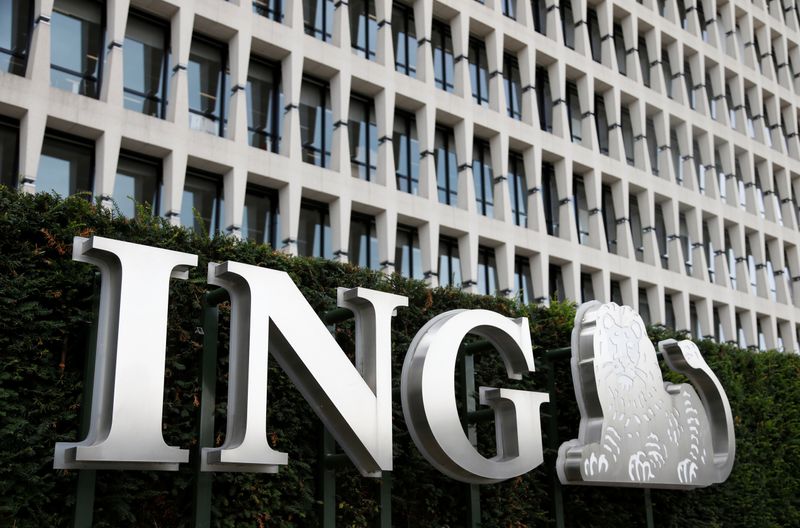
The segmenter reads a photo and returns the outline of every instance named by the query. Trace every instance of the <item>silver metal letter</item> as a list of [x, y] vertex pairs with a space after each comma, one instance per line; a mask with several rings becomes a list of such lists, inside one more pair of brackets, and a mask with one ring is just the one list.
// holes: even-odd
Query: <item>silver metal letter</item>
[[468, 333], [475, 334], [490, 341], [500, 353], [510, 379], [521, 379], [522, 374], [534, 371], [534, 362], [528, 324], [525, 318], [513, 320], [487, 310], [453, 310], [433, 318], [416, 335], [409, 348], [402, 371], [401, 394], [404, 415], [412, 438], [420, 451], [427, 460], [445, 474], [460, 481], [479, 484], [499, 482], [528, 472], [543, 463], [543, 456], [539, 407], [550, 399], [547, 393], [480, 387], [480, 403], [491, 407], [495, 410], [497, 455], [490, 459], [483, 457], [472, 445], [464, 433], [456, 407], [454, 374], [460, 343]]
[[55, 445], [54, 467], [58, 469], [140, 469], [177, 470], [179, 463], [188, 462], [188, 451], [167, 445], [162, 437], [162, 419], [169, 285], [170, 278], [188, 278], [188, 268], [197, 264], [198, 256], [99, 237], [86, 238], [74, 237], [72, 259], [96, 265], [101, 269], [102, 280], [90, 428], [86, 438], [79, 442], [60, 442]]
[[700, 487], [724, 481], [731, 471], [735, 454], [733, 419], [728, 400], [719, 381], [691, 341], [662, 341], [659, 345], [670, 368], [686, 375], [694, 385], [664, 383], [654, 348], [647, 335], [641, 317], [629, 307], [595, 301], [581, 305], [577, 312], [572, 337], [572, 372], [575, 391], [581, 415], [579, 438], [562, 444], [557, 458], [557, 470], [561, 483], [672, 488]]
[[272, 354], [362, 474], [375, 477], [392, 468], [391, 385], [391, 319], [397, 306], [407, 306], [407, 297], [362, 288], [338, 289], [339, 306], [351, 309], [355, 313], [357, 337], [355, 368], [286, 272], [232, 262], [221, 264], [209, 264], [209, 282], [226, 288], [230, 293], [232, 305], [228, 415], [226, 441], [220, 448], [203, 448], [201, 458], [202, 469], [208, 471], [234, 471], [273, 472], [287, 463], [287, 455], [273, 450], [266, 441], [267, 387], [267, 355]]

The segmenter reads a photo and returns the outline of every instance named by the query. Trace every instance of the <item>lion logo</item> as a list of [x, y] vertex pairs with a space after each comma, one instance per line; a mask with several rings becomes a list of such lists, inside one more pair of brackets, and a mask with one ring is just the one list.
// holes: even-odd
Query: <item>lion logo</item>
[[577, 312], [572, 337], [572, 377], [581, 416], [579, 438], [562, 444], [558, 452], [557, 471], [562, 484], [581, 484], [675, 488], [703, 487], [726, 480], [733, 466], [735, 447], [732, 413], [724, 390], [693, 342], [669, 340], [659, 342], [659, 347], [670, 368], [687, 376], [691, 384], [674, 384], [663, 381], [655, 350], [648, 338], [641, 317], [629, 307], [594, 301], [582, 305]]

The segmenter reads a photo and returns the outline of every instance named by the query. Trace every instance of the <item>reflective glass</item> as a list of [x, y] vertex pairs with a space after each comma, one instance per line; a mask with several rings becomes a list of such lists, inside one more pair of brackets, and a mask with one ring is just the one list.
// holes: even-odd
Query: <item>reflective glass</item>
[[452, 129], [437, 128], [435, 136], [435, 165], [437, 177], [438, 198], [440, 203], [451, 205], [457, 205], [458, 177], [458, 170], [453, 133]]
[[19, 178], [18, 169], [18, 150], [19, 132], [17, 126], [0, 121], [0, 183], [8, 187], [13, 188], [17, 187]]
[[333, 0], [303, 0], [303, 8], [305, 33], [326, 42], [332, 42], [332, 31], [334, 20], [334, 13], [335, 9]]
[[33, 0], [0, 0], [0, 72], [6, 72], [24, 76], [27, 63], [28, 49], [30, 44], [33, 22]]
[[152, 116], [163, 117], [166, 90], [167, 46], [167, 36], [165, 26], [153, 23], [141, 17], [131, 15], [127, 22], [124, 48], [124, 107]]
[[191, 129], [199, 130], [216, 135], [224, 135], [221, 123], [223, 116], [223, 97], [227, 97], [224, 84], [225, 78], [225, 47], [195, 38], [192, 43], [188, 67], [190, 124]]
[[413, 10], [411, 7], [394, 4], [392, 18], [392, 28], [395, 56], [395, 66], [396, 70], [412, 77], [416, 77], [417, 47], [418, 47]]
[[333, 131], [332, 113], [329, 98], [328, 85], [304, 78], [302, 87], [299, 107], [301, 142], [303, 153], [303, 161], [317, 166], [326, 167], [330, 166], [331, 147]]
[[187, 172], [183, 192], [180, 216], [181, 225], [190, 228], [199, 233], [206, 233], [211, 236], [220, 231], [220, 220], [223, 212], [222, 185], [219, 179], [192, 174]]
[[351, 162], [351, 173], [354, 178], [370, 181], [374, 180], [377, 170], [378, 146], [377, 129], [374, 106], [371, 100], [364, 99], [357, 97], [351, 97], [349, 112], [350, 116], [348, 127]]
[[122, 215], [131, 218], [135, 216], [137, 205], [142, 205], [149, 208], [151, 214], [160, 214], [159, 205], [159, 197], [161, 186], [161, 171], [160, 162], [139, 159], [125, 155], [121, 155], [119, 160], [112, 199]]
[[37, 192], [43, 192], [56, 193], [63, 197], [82, 192], [91, 192], [94, 168], [94, 148], [92, 144], [46, 135], [43, 142], [42, 151], [37, 174], [36, 187]]
[[251, 146], [275, 152], [279, 150], [281, 123], [282, 111], [281, 113], [280, 72], [279, 67], [257, 60], [251, 60], [248, 71], [248, 77], [246, 93], [247, 99], [249, 142]]
[[63, 90], [95, 98], [99, 96], [100, 66], [103, 59], [103, 15], [104, 5], [94, 0], [56, 0], [53, 9], [51, 24], [51, 85]]
[[246, 192], [241, 232], [245, 239], [259, 243], [269, 244], [273, 248], [277, 247], [277, 234], [279, 230], [279, 220], [278, 201], [276, 193], [266, 189], [262, 189], [249, 186]]
[[416, 126], [416, 118], [410, 114], [398, 112], [395, 116], [394, 122], [393, 145], [397, 185], [398, 190], [418, 195], [419, 179], [419, 166], [420, 154]]
[[419, 280], [423, 278], [422, 259], [417, 230], [417, 228], [399, 225], [397, 231], [395, 254], [395, 259], [394, 263], [396, 272], [405, 277], [412, 278]]

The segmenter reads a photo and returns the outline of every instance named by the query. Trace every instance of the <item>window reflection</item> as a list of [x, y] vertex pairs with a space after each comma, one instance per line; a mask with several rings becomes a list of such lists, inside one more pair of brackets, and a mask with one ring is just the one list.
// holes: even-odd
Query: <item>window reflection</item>
[[180, 218], [181, 224], [199, 233], [205, 233], [212, 236], [221, 231], [221, 219], [223, 212], [222, 180], [219, 176], [194, 169], [189, 169], [186, 174], [181, 205]]
[[269, 244], [272, 248], [276, 248], [279, 229], [279, 220], [278, 197], [275, 191], [251, 185], [247, 186], [242, 223], [242, 235], [245, 239], [259, 243]]
[[327, 83], [304, 77], [301, 92], [299, 108], [303, 161], [322, 167], [330, 167], [331, 146], [333, 133], [332, 113], [330, 105], [329, 89]]
[[395, 56], [395, 70], [411, 77], [416, 77], [417, 47], [418, 48], [413, 10], [413, 8], [395, 3], [392, 9], [392, 28]]
[[226, 68], [227, 51], [225, 46], [201, 37], [195, 36], [192, 42], [188, 67], [190, 127], [196, 130], [204, 131], [210, 134], [224, 136], [224, 122], [226, 118], [227, 102], [228, 97]]
[[55, 0], [51, 22], [51, 85], [63, 90], [95, 98], [99, 97], [100, 72], [103, 59], [104, 19], [104, 4], [94, 0]]
[[125, 216], [131, 218], [136, 215], [136, 205], [145, 206], [153, 214], [160, 214], [161, 174], [161, 160], [147, 158], [136, 154], [122, 152], [119, 159], [112, 198], [120, 213]]
[[151, 116], [164, 118], [166, 106], [167, 62], [167, 51], [169, 47], [169, 33], [165, 24], [132, 12], [127, 22], [124, 48], [124, 107]]
[[417, 229], [414, 227], [398, 225], [397, 232], [394, 264], [396, 272], [405, 277], [419, 280], [423, 279], [422, 258]]
[[374, 180], [377, 170], [378, 146], [377, 129], [374, 105], [371, 100], [352, 95], [349, 108], [350, 118], [348, 124], [349, 142], [351, 162], [351, 173], [353, 177], [367, 181]]
[[34, 0], [0, 0], [0, 72], [6, 72], [22, 76], [25, 75], [33, 25], [33, 14]]
[[279, 65], [257, 59], [251, 58], [248, 71], [248, 77], [246, 93], [247, 98], [249, 142], [251, 146], [278, 153], [281, 133], [282, 99], [280, 84], [280, 70]]
[[332, 238], [328, 208], [327, 204], [309, 201], [303, 201], [301, 206], [298, 235], [298, 255], [330, 259], [333, 255], [332, 250]]
[[395, 116], [394, 123], [394, 130], [392, 143], [393, 147], [397, 185], [398, 190], [418, 195], [419, 181], [419, 167], [420, 155], [415, 116], [405, 112], [398, 111]]
[[0, 118], [0, 184], [5, 185], [10, 188], [17, 188], [19, 179], [18, 168], [19, 127], [17, 122], [7, 121]]
[[36, 188], [37, 192], [55, 193], [63, 197], [82, 192], [91, 192], [94, 172], [94, 143], [77, 137], [61, 135], [57, 135], [48, 131], [45, 136], [43, 143], [36, 181]]

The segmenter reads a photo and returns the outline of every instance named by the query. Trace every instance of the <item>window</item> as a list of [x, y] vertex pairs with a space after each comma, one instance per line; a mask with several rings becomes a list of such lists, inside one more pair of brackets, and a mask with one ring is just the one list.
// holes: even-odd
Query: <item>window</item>
[[378, 240], [376, 234], [375, 221], [373, 217], [354, 213], [350, 223], [350, 234], [349, 239], [350, 247], [348, 255], [350, 263], [363, 268], [367, 268], [375, 270], [379, 269], [378, 244]]
[[516, 20], [516, 0], [502, 0], [502, 11], [504, 15], [512, 19]]
[[676, 0], [676, 6], [678, 19], [680, 24], [683, 29], [687, 29], [688, 27], [687, 12], [684, 0]]
[[432, 32], [431, 39], [433, 50], [433, 60], [435, 84], [437, 88], [450, 92], [454, 92], [454, 61], [452, 40], [449, 26], [441, 22], [434, 20], [432, 26]]
[[597, 137], [600, 154], [609, 155], [609, 130], [608, 119], [603, 95], [597, 93], [595, 96], [595, 113], [594, 113]]
[[333, 131], [332, 114], [330, 103], [329, 88], [326, 83], [304, 77], [301, 92], [299, 110], [301, 134], [302, 156], [304, 162], [323, 167], [330, 167], [331, 148]]
[[535, 31], [543, 35], [547, 35], [547, 6], [545, 0], [531, 0], [531, 4], [534, 26]]
[[473, 161], [472, 168], [477, 206], [477, 211], [483, 215], [493, 217], [493, 174], [492, 170], [490, 148], [487, 142], [476, 138], [473, 143]]
[[0, 72], [6, 72], [22, 76], [25, 75], [28, 56], [28, 49], [30, 45], [33, 26], [33, 14], [34, 0], [0, 0]]
[[350, 117], [348, 125], [350, 151], [351, 159], [351, 173], [354, 178], [370, 181], [374, 179], [377, 169], [378, 147], [377, 128], [373, 101], [352, 95], [349, 109]]
[[713, 311], [714, 337], [717, 342], [721, 343], [724, 341], [725, 337], [723, 325], [722, 326], [719, 310], [717, 307], [713, 307]]
[[549, 290], [550, 298], [555, 300], [562, 301], [566, 300], [566, 295], [562, 271], [560, 266], [553, 264], [549, 264]]
[[278, 153], [280, 140], [282, 96], [280, 88], [280, 65], [266, 62], [255, 58], [251, 58], [248, 71], [247, 90], [246, 89], [247, 101], [248, 129], [249, 144], [254, 147]]
[[522, 103], [521, 99], [522, 91], [521, 77], [518, 63], [516, 57], [509, 54], [504, 55], [503, 71], [507, 111], [508, 116], [514, 119], [521, 120], [521, 116]]
[[91, 193], [93, 184], [92, 180], [94, 172], [94, 143], [77, 137], [57, 134], [47, 131], [44, 137], [40, 161], [35, 185], [37, 192], [56, 193], [63, 197], [83, 192]]
[[655, 127], [652, 117], [646, 117], [646, 139], [651, 169], [651, 173], [655, 176], [659, 176], [659, 167], [658, 152], [659, 152]]
[[737, 272], [736, 267], [737, 259], [733, 250], [729, 234], [726, 228], [725, 235], [725, 252], [728, 258], [728, 267], [730, 283], [732, 289], [737, 289]]
[[333, 0], [303, 0], [303, 9], [305, 33], [316, 38], [326, 42], [332, 42], [332, 30], [334, 23], [334, 11], [335, 9]]
[[651, 317], [649, 308], [649, 304], [646, 289], [642, 288], [639, 288], [638, 293], [638, 312], [646, 326], [651, 325]]
[[748, 136], [753, 139], [756, 137], [755, 133], [754, 120], [749, 98], [750, 97], [745, 96], [744, 101], [744, 105], [746, 120]]
[[683, 162], [680, 149], [680, 145], [674, 128], [670, 133], [670, 150], [672, 157], [673, 168], [676, 182], [680, 185], [682, 185], [684, 180], [684, 175]]
[[589, 228], [589, 213], [587, 197], [583, 177], [581, 176], [573, 175], [573, 191], [574, 195], [573, 204], [577, 229], [578, 241], [582, 244], [588, 244], [590, 235]]
[[688, 225], [685, 213], [681, 212], [679, 215], [679, 237], [683, 255], [685, 266], [685, 273], [691, 276], [693, 267], [692, 242], [688, 229]]
[[547, 233], [552, 236], [559, 237], [559, 208], [560, 204], [559, 200], [554, 168], [553, 165], [547, 162], [542, 162], [542, 196], [546, 225]]
[[242, 222], [242, 235], [245, 239], [259, 243], [269, 244], [273, 248], [277, 247], [277, 242], [279, 222], [278, 197], [276, 192], [270, 189], [248, 185], [246, 191], [243, 217]]
[[655, 204], [655, 231], [659, 255], [660, 255], [661, 263], [662, 268], [667, 269], [668, 267], [668, 260], [667, 235], [663, 211], [661, 204]]
[[771, 133], [772, 126], [769, 120], [769, 115], [766, 109], [765, 104], [762, 108], [762, 112], [761, 116], [762, 126], [765, 142], [769, 147], [773, 146], [772, 138]]
[[666, 293], [664, 298], [665, 306], [665, 319], [664, 326], [671, 329], [676, 329], [676, 324], [675, 313], [671, 295]]
[[147, 16], [131, 12], [128, 19], [124, 44], [124, 104], [125, 108], [163, 119], [166, 114], [166, 101], [169, 36], [168, 26], [162, 22]]
[[477, 105], [489, 106], [489, 88], [488, 79], [489, 75], [485, 44], [482, 40], [471, 38], [469, 42], [469, 66], [471, 86], [473, 99]]
[[530, 266], [527, 258], [520, 257], [516, 257], [514, 271], [514, 296], [523, 304], [530, 304], [533, 299], [533, 291]]
[[18, 163], [19, 141], [19, 128], [18, 123], [0, 119], [0, 184], [5, 185], [10, 188], [17, 188], [19, 177]]
[[589, 40], [592, 59], [596, 62], [601, 63], [602, 57], [601, 51], [602, 41], [598, 18], [596, 9], [589, 7], [587, 8], [588, 28]]
[[253, 12], [257, 14], [278, 22], [282, 22], [283, 18], [283, 0], [253, 0], [252, 5]]
[[673, 95], [672, 86], [672, 82], [673, 76], [671, 67], [669, 59], [669, 55], [666, 50], [662, 50], [661, 61], [662, 71], [664, 79], [666, 94], [671, 99]]
[[457, 205], [458, 178], [458, 170], [453, 133], [452, 129], [437, 126], [435, 134], [435, 165], [437, 177], [437, 185], [439, 202], [449, 205]]
[[550, 88], [548, 71], [544, 67], [536, 66], [536, 86], [537, 104], [541, 131], [542, 130], [552, 133], [552, 97]]
[[736, 313], [735, 318], [736, 329], [738, 341], [739, 348], [747, 348], [748, 345], [744, 329], [742, 324], [741, 315], [740, 313]]
[[494, 248], [479, 246], [478, 255], [478, 293], [485, 295], [493, 295], [497, 292], [498, 286], [497, 269], [495, 259], [495, 252]]
[[754, 183], [756, 192], [756, 205], [759, 215], [763, 218], [767, 217], [766, 216], [763, 187], [762, 188], [761, 176], [759, 168], [755, 167], [754, 173], [755, 179]]
[[458, 245], [456, 240], [449, 237], [441, 236], [439, 244], [439, 254], [438, 273], [440, 286], [449, 286], [460, 287], [462, 281]]
[[604, 225], [608, 252], [617, 254], [617, 237], [616, 214], [611, 187], [603, 183], [602, 188], [602, 209]]
[[651, 66], [645, 37], [639, 37], [638, 42], [638, 50], [642, 80], [643, 84], [647, 87], [650, 87], [650, 70]]
[[616, 22], [613, 26], [613, 36], [617, 65], [619, 73], [623, 75], [627, 75], [627, 50], [625, 46], [624, 35], [620, 24]]
[[745, 236], [745, 251], [746, 259], [748, 270], [748, 275], [750, 282], [750, 293], [756, 294], [757, 288], [756, 265], [755, 259], [753, 255], [749, 236]]
[[695, 5], [696, 5], [697, 14], [700, 28], [701, 37], [704, 42], [709, 42], [709, 36], [707, 30], [708, 21], [705, 14], [703, 0], [697, 0]]
[[571, 2], [571, 0], [566, 0], [560, 4], [560, 7], [563, 39], [565, 46], [571, 49], [575, 49], [575, 30], [573, 12]]
[[378, 27], [376, 13], [375, 0], [350, 0], [348, 8], [350, 19], [351, 45], [357, 55], [374, 61], [376, 57]]
[[623, 305], [623, 299], [620, 281], [612, 279], [610, 282], [610, 291], [611, 301], [619, 305]]
[[512, 151], [509, 152], [508, 179], [512, 218], [515, 225], [527, 227], [527, 196], [528, 196], [524, 165], [524, 161], [522, 155]]
[[199, 233], [206, 233], [212, 236], [221, 231], [221, 219], [223, 215], [223, 189], [221, 177], [194, 169], [188, 169], [186, 174], [181, 205], [180, 218], [181, 224]]
[[413, 227], [398, 225], [397, 232], [395, 254], [395, 268], [396, 272], [405, 277], [419, 280], [423, 280], [422, 260], [417, 229]]
[[730, 127], [736, 129], [736, 111], [737, 109], [733, 101], [732, 94], [730, 89], [730, 85], [726, 83], [725, 90], [725, 95], [726, 105], [728, 108]]
[[119, 212], [126, 217], [133, 218], [136, 213], [136, 205], [148, 206], [151, 214], [156, 215], [161, 214], [160, 197], [162, 184], [161, 171], [161, 160], [149, 158], [136, 154], [122, 152], [120, 156], [117, 168], [113, 193], [112, 197]]
[[298, 255], [330, 259], [333, 255], [332, 250], [332, 238], [328, 208], [327, 204], [305, 200], [301, 204], [298, 235]]
[[716, 253], [711, 237], [707, 221], [704, 218], [703, 223], [703, 235], [704, 247], [707, 269], [710, 283], [714, 283], [715, 271], [715, 263]]
[[638, 200], [636, 196], [632, 194], [629, 197], [630, 231], [631, 233], [632, 243], [637, 261], [643, 262], [644, 259], [643, 227], [641, 221], [641, 217], [638, 204]]
[[705, 194], [705, 166], [703, 165], [700, 150], [699, 145], [696, 140], [693, 140], [693, 154], [692, 156], [696, 167], [697, 177], [698, 189], [701, 194]]
[[621, 110], [621, 127], [624, 151], [624, 154], [628, 165], [634, 166], [634, 136], [631, 118], [628, 108], [624, 107]]
[[690, 301], [689, 305], [690, 319], [690, 335], [696, 340], [703, 338], [700, 322], [695, 301]]
[[582, 116], [579, 97], [576, 84], [572, 81], [567, 81], [566, 86], [567, 108], [571, 139], [573, 143], [580, 143], [582, 140]]
[[227, 49], [224, 45], [201, 37], [195, 36], [192, 41], [188, 68], [189, 90], [189, 110], [190, 128], [216, 135], [224, 136], [225, 125], [228, 96], [226, 66]]
[[688, 61], [684, 61], [683, 72], [684, 80], [688, 98], [688, 102], [691, 109], [696, 109], [696, 102], [695, 89], [694, 82], [690, 65]]
[[586, 302], [594, 300], [595, 298], [591, 274], [587, 273], [580, 273], [581, 302]]
[[104, 18], [105, 5], [97, 0], [57, 0], [54, 5], [51, 22], [51, 85], [60, 89], [94, 98], [99, 96], [100, 90], [101, 66], [103, 62]]
[[392, 26], [395, 57], [395, 70], [411, 77], [416, 77], [417, 49], [418, 45], [415, 27], [413, 8], [394, 2], [392, 9]]
[[394, 122], [393, 144], [397, 186], [398, 190], [412, 194], [418, 194], [419, 182], [419, 162], [420, 158], [415, 116], [406, 112], [396, 111]]

